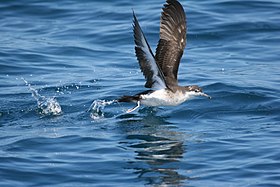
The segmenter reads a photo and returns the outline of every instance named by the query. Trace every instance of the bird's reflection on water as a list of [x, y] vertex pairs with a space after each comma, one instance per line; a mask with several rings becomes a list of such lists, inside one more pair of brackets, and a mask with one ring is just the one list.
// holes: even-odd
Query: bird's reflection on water
[[169, 123], [168, 123], [167, 119], [156, 115], [156, 112], [146, 108], [139, 111], [140, 115], [137, 116], [132, 114], [121, 116], [122, 120], [119, 122], [122, 131], [126, 132], [126, 142], [119, 142], [135, 152], [135, 160], [128, 161], [129, 169], [132, 169], [137, 175], [139, 179], [144, 180], [146, 185], [175, 185], [175, 186], [183, 184], [189, 177], [186, 176], [186, 171], [183, 171], [180, 166], [183, 155], [186, 151], [186, 146], [184, 145], [184, 141], [188, 135], [177, 131], [176, 127]]

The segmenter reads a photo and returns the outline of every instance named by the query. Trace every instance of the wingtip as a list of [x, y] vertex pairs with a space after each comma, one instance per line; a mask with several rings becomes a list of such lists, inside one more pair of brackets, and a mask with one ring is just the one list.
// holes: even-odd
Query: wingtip
[[131, 8], [133, 16], [134, 18], [135, 14], [134, 10], [135, 9]]
[[176, 0], [166, 0], [166, 3], [170, 4], [178, 2], [179, 4], [180, 2]]
[[135, 23], [137, 20], [137, 18], [134, 10], [132, 8], [133, 20]]
[[165, 2], [163, 9], [162, 7], [163, 10], [170, 6], [173, 6], [179, 8], [180, 6], [182, 10], [183, 8], [183, 7], [181, 3], [179, 1], [175, 0], [166, 0], [166, 4]]

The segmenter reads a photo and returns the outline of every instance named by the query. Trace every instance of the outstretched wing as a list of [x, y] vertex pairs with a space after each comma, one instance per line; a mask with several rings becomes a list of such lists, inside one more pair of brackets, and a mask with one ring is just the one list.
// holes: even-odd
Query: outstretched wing
[[161, 16], [160, 31], [160, 39], [156, 50], [156, 54], [155, 58], [161, 69], [166, 79], [167, 86], [170, 85], [178, 85], [177, 77], [179, 65], [182, 56], [186, 45], [186, 18], [184, 10], [181, 4], [176, 0], [167, 0], [164, 6], [163, 11]]
[[145, 37], [140, 26], [138, 21], [133, 11], [134, 22], [133, 29], [134, 33], [135, 49], [136, 55], [141, 69], [146, 79], [146, 82], [145, 87], [150, 88], [157, 89], [161, 89], [166, 88], [166, 85], [164, 76], [159, 66], [155, 60], [155, 58]]

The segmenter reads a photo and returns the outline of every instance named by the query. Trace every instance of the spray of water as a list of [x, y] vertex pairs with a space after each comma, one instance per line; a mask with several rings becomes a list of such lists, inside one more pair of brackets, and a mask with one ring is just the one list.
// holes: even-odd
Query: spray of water
[[33, 97], [36, 99], [38, 107], [43, 115], [58, 115], [62, 114], [62, 110], [60, 105], [56, 99], [55, 97], [46, 97], [39, 94], [37, 90], [32, 87], [23, 77], [22, 79], [29, 88], [29, 89], [31, 92]]
[[110, 105], [117, 102], [117, 100], [108, 101], [102, 100], [96, 100], [94, 101], [93, 101], [87, 112], [90, 112], [90, 117], [95, 120], [98, 120], [104, 118], [104, 110], [105, 106]]

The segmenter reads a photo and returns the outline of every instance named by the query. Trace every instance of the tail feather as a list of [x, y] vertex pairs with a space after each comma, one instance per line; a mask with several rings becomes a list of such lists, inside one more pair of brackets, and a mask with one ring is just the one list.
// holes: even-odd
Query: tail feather
[[135, 102], [139, 101], [140, 97], [139, 99], [139, 96], [125, 96], [127, 95], [123, 96], [119, 99], [118, 98], [118, 102]]
[[141, 95], [149, 94], [155, 91], [151, 90], [146, 90], [146, 91], [139, 93], [133, 96], [129, 96], [125, 95], [121, 97], [121, 98], [116, 101], [120, 102], [132, 102], [136, 103], [141, 100]]

